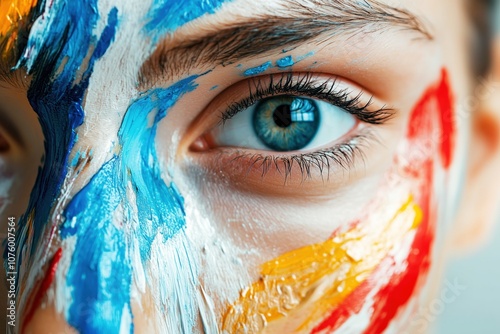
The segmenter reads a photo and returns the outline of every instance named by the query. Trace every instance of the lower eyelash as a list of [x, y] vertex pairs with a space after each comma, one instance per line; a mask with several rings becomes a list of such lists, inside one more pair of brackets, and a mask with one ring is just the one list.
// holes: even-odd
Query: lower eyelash
[[299, 168], [303, 182], [312, 178], [312, 171], [315, 169], [320, 172], [322, 180], [325, 181], [325, 173], [327, 182], [329, 180], [332, 167], [340, 168], [344, 171], [349, 171], [358, 159], [365, 161], [364, 149], [370, 141], [377, 141], [373, 131], [366, 127], [363, 132], [352, 137], [344, 143], [340, 143], [332, 147], [312, 152], [288, 156], [282, 155], [265, 155], [261, 153], [244, 153], [237, 151], [232, 161], [236, 162], [241, 159], [248, 159], [251, 161], [247, 171], [247, 176], [251, 169], [256, 167], [261, 169], [261, 177], [264, 178], [267, 173], [273, 169], [277, 171], [284, 176], [284, 184], [286, 184], [292, 174], [293, 169], [296, 164]]

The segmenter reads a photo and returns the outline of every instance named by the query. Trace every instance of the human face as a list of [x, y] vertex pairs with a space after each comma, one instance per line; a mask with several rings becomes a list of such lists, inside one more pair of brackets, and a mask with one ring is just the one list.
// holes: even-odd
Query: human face
[[[453, 1], [399, 1], [359, 2], [349, 1], [161, 1], [145, 2], [96, 0], [88, 2], [52, 1], [41, 7], [17, 67], [29, 73], [29, 89], [20, 100], [22, 112], [38, 116], [45, 141], [43, 165], [35, 181], [27, 209], [16, 225], [17, 325], [32, 333], [62, 330], [83, 332], [258, 333], [400, 332], [409, 328], [418, 332], [423, 326], [416, 315], [438, 282], [446, 244], [462, 189], [469, 130], [466, 111], [456, 103], [469, 93], [472, 82], [465, 50], [465, 9]], [[21, 177], [12, 172], [4, 175], [5, 188]]]

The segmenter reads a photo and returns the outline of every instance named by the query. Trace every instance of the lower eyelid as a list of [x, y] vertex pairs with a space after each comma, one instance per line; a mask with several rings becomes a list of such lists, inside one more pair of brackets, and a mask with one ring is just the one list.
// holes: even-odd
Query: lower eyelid
[[217, 178], [222, 178], [221, 182], [234, 187], [242, 191], [248, 191], [253, 193], [272, 194], [283, 196], [291, 196], [298, 188], [306, 195], [324, 195], [325, 187], [337, 187], [346, 182], [347, 175], [351, 175], [348, 181], [352, 181], [352, 172], [360, 165], [364, 168], [365, 151], [375, 139], [372, 132], [368, 127], [354, 133], [343, 142], [332, 147], [303, 154], [285, 154], [275, 155], [253, 150], [244, 150], [236, 148], [218, 148], [203, 152], [193, 152], [194, 160], [201, 165], [204, 171], [211, 174]]

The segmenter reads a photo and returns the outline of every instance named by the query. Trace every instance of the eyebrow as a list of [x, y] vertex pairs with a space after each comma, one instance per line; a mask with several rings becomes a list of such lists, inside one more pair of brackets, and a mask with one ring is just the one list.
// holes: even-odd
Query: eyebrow
[[172, 40], [168, 38], [161, 42], [153, 54], [142, 66], [139, 78], [140, 84], [145, 86], [152, 85], [160, 77], [164, 80], [168, 80], [195, 67], [206, 64], [226, 66], [242, 59], [280, 49], [292, 50], [301, 43], [317, 39], [326, 34], [326, 40], [336, 34], [353, 33], [371, 34], [388, 29], [400, 29], [415, 32], [422, 38], [431, 41], [433, 37], [423, 21], [406, 9], [398, 8], [376, 1], [322, 0], [300, 0], [287, 2], [287, 8], [278, 13], [245, 18], [243, 22], [236, 21], [218, 30], [213, 30], [193, 39], [187, 38], [172, 46]]

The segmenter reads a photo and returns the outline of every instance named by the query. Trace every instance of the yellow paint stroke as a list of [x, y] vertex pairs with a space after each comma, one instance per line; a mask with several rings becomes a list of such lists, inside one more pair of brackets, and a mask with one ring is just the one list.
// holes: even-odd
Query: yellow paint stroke
[[418, 227], [422, 219], [422, 212], [410, 195], [394, 214], [395, 207], [381, 216], [370, 217], [350, 230], [323, 243], [316, 244], [292, 251], [263, 264], [260, 280], [240, 292], [240, 298], [229, 307], [224, 314], [222, 328], [224, 333], [259, 333], [265, 329], [272, 333], [274, 325], [287, 325], [286, 332], [309, 329], [322, 319], [326, 313], [338, 305], [366, 279], [382, 260], [401, 246], [402, 239]]
[[13, 44], [17, 37], [18, 31], [18, 25], [30, 12], [33, 7], [37, 4], [38, 0], [0, 0], [0, 39], [7, 38], [6, 46], [3, 52], [6, 53], [10, 50]]

